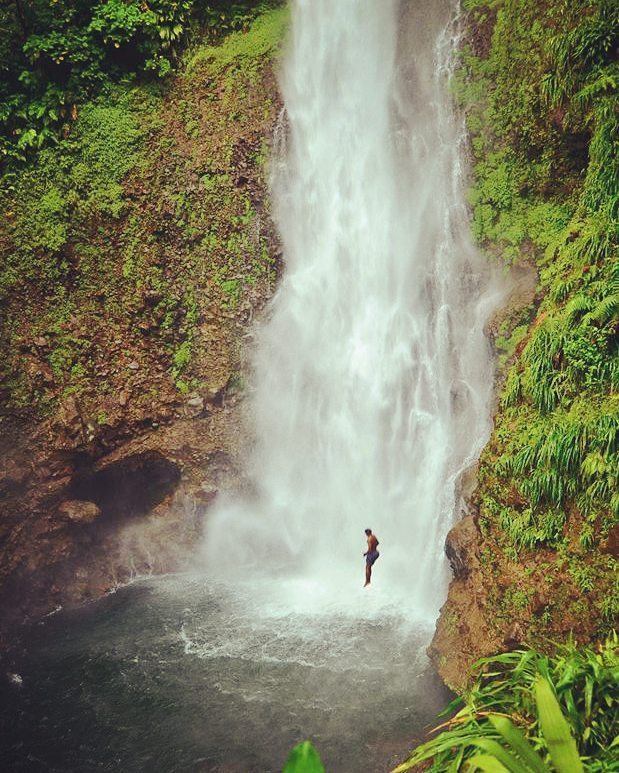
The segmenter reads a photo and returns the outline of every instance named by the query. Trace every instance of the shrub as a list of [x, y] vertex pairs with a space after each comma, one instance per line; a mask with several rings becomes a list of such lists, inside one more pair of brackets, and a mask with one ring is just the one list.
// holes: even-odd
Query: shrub
[[18, 0], [0, 7], [0, 27], [3, 33], [0, 47], [0, 159], [11, 165], [56, 139], [60, 130], [66, 133], [79, 111], [76, 106], [103, 86], [131, 74], [148, 73], [161, 78], [170, 72], [179, 46], [190, 30], [194, 21], [202, 22], [213, 36], [246, 27], [258, 7], [258, 0], [247, 0], [232, 3], [217, 0], [204, 4], [189, 0], [152, 0], [148, 4], [137, 0], [62, 0], [33, 0], [27, 4]]
[[615, 735], [619, 700], [616, 690], [616, 681], [619, 676], [619, 660], [617, 656], [617, 636], [613, 635], [598, 647], [577, 648], [571, 643], [559, 647], [556, 655], [549, 657], [533, 650], [524, 650], [481, 660], [473, 667], [477, 677], [473, 686], [465, 695], [454, 700], [442, 715], [453, 714], [451, 718], [436, 728], [438, 735], [415, 749], [407, 762], [395, 769], [394, 773], [402, 773], [430, 760], [428, 771], [483, 770], [548, 773], [553, 769], [561, 773], [575, 773], [580, 770], [601, 771], [614, 769], [619, 759]]

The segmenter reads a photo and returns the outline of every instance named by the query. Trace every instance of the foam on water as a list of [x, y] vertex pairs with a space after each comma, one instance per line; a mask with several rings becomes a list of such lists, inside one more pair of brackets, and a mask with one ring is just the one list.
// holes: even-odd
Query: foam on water
[[405, 755], [412, 741], [450, 699], [437, 677], [428, 668], [420, 631], [406, 627], [395, 613], [382, 616], [291, 611], [266, 586], [254, 597], [246, 587], [199, 576], [170, 575], [135, 582], [94, 604], [47, 618], [29, 630], [17, 669], [0, 679], [0, 751], [6, 769], [34, 773], [44, 768], [75, 773], [92, 769], [171, 773], [179, 770], [260, 773], [280, 771], [292, 746], [308, 736], [314, 740], [329, 771], [388, 770]]

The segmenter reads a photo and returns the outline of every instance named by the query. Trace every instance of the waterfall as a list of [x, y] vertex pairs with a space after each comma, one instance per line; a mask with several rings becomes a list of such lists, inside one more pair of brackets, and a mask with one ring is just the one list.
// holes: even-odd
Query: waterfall
[[[456, 7], [453, 2], [379, 0], [293, 0], [289, 46], [282, 66], [281, 86], [285, 107], [276, 131], [272, 169], [272, 203], [284, 247], [285, 271], [267, 318], [257, 331], [252, 402], [256, 438], [248, 465], [254, 493], [242, 500], [220, 503], [208, 518], [204, 550], [210, 574], [243, 580], [270, 576], [281, 591], [294, 578], [294, 604], [299, 608], [338, 604], [344, 607], [393, 604], [410, 609], [415, 619], [433, 621], [445, 597], [448, 574], [443, 549], [445, 536], [458, 514], [458, 478], [474, 462], [489, 435], [493, 370], [482, 325], [497, 301], [497, 290], [483, 259], [470, 242], [463, 192], [465, 129], [450, 100], [447, 83], [457, 40]], [[366, 526], [378, 534], [380, 555], [370, 589], [362, 590]]]

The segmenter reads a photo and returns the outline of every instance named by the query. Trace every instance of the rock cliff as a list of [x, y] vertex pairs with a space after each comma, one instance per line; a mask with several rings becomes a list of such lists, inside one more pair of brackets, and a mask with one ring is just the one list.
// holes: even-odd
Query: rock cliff
[[[82, 109], [71, 135], [22, 173], [1, 201], [7, 216], [0, 228], [0, 247], [6, 268], [1, 278], [3, 360], [0, 375], [0, 605], [3, 634], [17, 624], [65, 605], [94, 599], [136, 575], [177, 570], [186, 565], [190, 547], [199, 539], [203, 512], [219, 492], [243, 486], [240, 460], [252, 437], [241, 400], [248, 370], [247, 341], [276, 281], [279, 248], [269, 214], [265, 161], [279, 108], [273, 61], [284, 32], [285, 12], [276, 9], [260, 15], [249, 30], [229, 35], [220, 45], [204, 40], [189, 51], [178, 74], [163, 89], [147, 86], [120, 90]], [[109, 181], [108, 151], [129, 159], [116, 180]], [[50, 212], [40, 203], [59, 195], [62, 205]], [[61, 237], [52, 243], [49, 233], [61, 227]]]

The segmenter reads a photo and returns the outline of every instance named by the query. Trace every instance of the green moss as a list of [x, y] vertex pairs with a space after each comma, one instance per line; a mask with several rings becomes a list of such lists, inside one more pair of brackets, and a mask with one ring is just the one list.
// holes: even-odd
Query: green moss
[[189, 73], [206, 70], [211, 77], [218, 75], [231, 66], [251, 72], [264, 63], [280, 46], [288, 20], [288, 8], [285, 6], [264, 12], [256, 18], [246, 32], [235, 32], [225, 38], [222, 45], [201, 47], [188, 59], [187, 68]]
[[65, 275], [68, 267], [66, 257], [60, 255], [68, 241], [80, 235], [92, 217], [109, 215], [118, 218], [124, 207], [123, 178], [135, 164], [138, 156], [137, 145], [141, 135], [133, 109], [131, 92], [118, 90], [111, 104], [85, 104], [73, 135], [59, 143], [57, 147], [41, 152], [36, 165], [17, 178], [12, 195], [5, 195], [6, 204], [11, 207], [14, 224], [12, 231], [12, 243], [8, 260], [0, 273], [0, 297], [26, 278], [51, 286]]
[[[592, 620], [603, 606], [606, 621], [612, 605], [604, 601], [610, 591], [614, 564], [599, 549], [619, 517], [619, 408], [619, 344], [616, 333], [619, 314], [619, 208], [618, 95], [619, 73], [611, 48], [619, 33], [619, 12], [609, 2], [535, 3], [530, 0], [466, 0], [465, 6], [477, 51], [465, 46], [453, 90], [466, 111], [475, 163], [473, 185], [469, 193], [474, 235], [488, 254], [506, 263], [535, 261], [540, 277], [536, 308], [504, 321], [494, 342], [505, 378], [494, 432], [480, 462], [480, 525], [485, 538], [494, 541], [500, 562], [531, 561], [538, 550], [551, 551], [548, 577], [563, 576], [563, 596], [538, 619], [539, 626], [550, 625], [563, 613], [602, 630], [607, 623]], [[525, 603], [509, 590], [494, 593], [494, 604], [507, 619]], [[532, 635], [543, 635], [543, 627], [533, 628]], [[569, 593], [586, 595], [576, 602]]]
[[[226, 19], [208, 17], [209, 26], [188, 57], [189, 69], [182, 67], [168, 89], [158, 83], [116, 87], [95, 102], [82, 105], [69, 135], [39, 154], [37, 163], [4, 180], [0, 203], [6, 218], [0, 221], [0, 291], [3, 354], [0, 364], [0, 385], [11, 405], [40, 407], [73, 394], [87, 403], [95, 418], [101, 401], [114, 406], [119, 390], [127, 388], [134, 400], [150, 400], [142, 385], [143, 372], [149, 371], [159, 398], [172, 386], [186, 393], [199, 386], [210, 344], [199, 327], [206, 318], [224, 327], [237, 311], [267, 294], [273, 282], [267, 203], [252, 204], [265, 188], [263, 167], [274, 116], [270, 60], [277, 52], [286, 22], [286, 9], [272, 10], [273, 3], [251, 3], [244, 15], [239, 8], [221, 9]], [[226, 37], [223, 33], [230, 28], [247, 30]], [[43, 335], [45, 346], [32, 344]], [[140, 367], [126, 370], [132, 360]], [[41, 362], [45, 372], [36, 374]]]
[[191, 361], [192, 343], [189, 339], [185, 339], [174, 352], [172, 356], [172, 375], [175, 380], [177, 380], [179, 375], [182, 373]]

